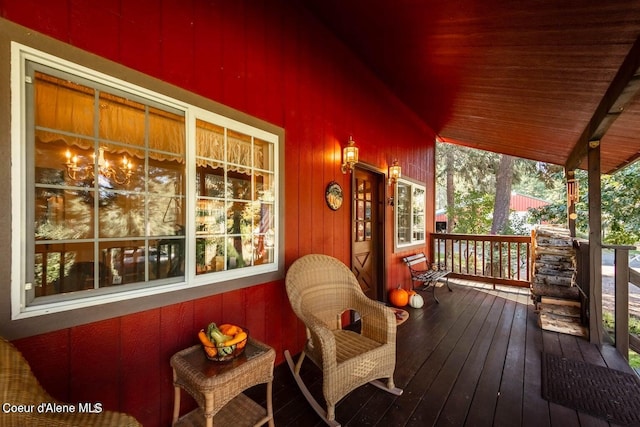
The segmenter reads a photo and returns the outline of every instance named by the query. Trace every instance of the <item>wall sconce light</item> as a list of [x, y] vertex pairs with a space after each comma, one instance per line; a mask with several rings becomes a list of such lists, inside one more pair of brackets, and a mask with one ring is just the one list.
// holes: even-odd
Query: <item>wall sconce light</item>
[[388, 185], [390, 185], [395, 184], [395, 183], [401, 176], [401, 167], [398, 163], [397, 159], [395, 159], [392, 164], [388, 169]]
[[348, 141], [348, 145], [344, 147], [343, 152], [343, 163], [341, 166], [341, 170], [344, 175], [348, 172], [351, 173], [356, 163], [358, 163], [358, 156], [359, 152], [358, 147], [355, 146], [355, 142], [351, 136]]
[[[97, 162], [97, 174], [115, 182], [120, 185], [128, 184], [133, 174], [133, 163], [124, 156], [122, 160], [122, 164], [116, 167], [112, 166], [105, 158], [104, 153], [105, 149], [100, 146]], [[65, 154], [66, 160], [65, 164], [68, 177], [75, 181], [83, 181], [87, 179], [96, 179], [96, 173], [94, 170], [96, 161], [95, 154], [91, 154], [92, 162], [83, 165], [79, 163], [79, 158], [68, 149]]]
[[[397, 159], [395, 159], [392, 164], [388, 169], [388, 185], [393, 186], [401, 176], [401, 168], [398, 163]], [[390, 196], [387, 201], [389, 206], [393, 207], [395, 202], [393, 188], [390, 191]]]

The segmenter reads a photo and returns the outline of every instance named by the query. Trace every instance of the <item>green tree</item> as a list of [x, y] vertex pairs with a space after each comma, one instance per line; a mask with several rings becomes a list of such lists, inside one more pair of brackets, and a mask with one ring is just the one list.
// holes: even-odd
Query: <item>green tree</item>
[[[640, 174], [640, 162], [636, 162], [612, 175], [602, 175], [602, 225], [604, 233], [603, 242], [611, 244], [637, 244], [640, 240], [640, 186], [638, 182]], [[531, 210], [531, 220], [536, 222], [540, 221], [563, 225], [567, 222], [566, 202], [564, 196], [564, 187], [562, 187], [561, 196], [555, 199], [552, 204], [536, 210]], [[576, 227], [578, 236], [586, 237], [588, 233], [588, 183], [586, 171], [578, 170], [576, 176], [580, 190], [580, 198], [576, 205], [577, 214]]]
[[[467, 205], [473, 206], [481, 195], [489, 196], [495, 205], [489, 211], [489, 216], [493, 215], [489, 228], [484, 233], [502, 234], [527, 233], [523, 223], [514, 224], [510, 216], [510, 196], [513, 188], [522, 193], [546, 199], [548, 191], [552, 191], [557, 184], [557, 177], [561, 175], [563, 168], [533, 161], [444, 143], [438, 143], [436, 152], [437, 172], [437, 208], [446, 207], [450, 232], [461, 232], [461, 228], [468, 229], [465, 218], [456, 218], [458, 212], [468, 211]], [[477, 221], [483, 222], [484, 218]]]
[[450, 227], [451, 232], [455, 233], [472, 234], [488, 234], [490, 230], [492, 221], [492, 210], [494, 201], [492, 195], [478, 191], [472, 190], [464, 194], [460, 192], [456, 192], [455, 197], [455, 208], [452, 216], [456, 220]]
[[496, 171], [496, 178], [495, 193], [492, 222], [490, 234], [504, 234], [509, 227], [510, 206], [511, 194], [514, 177], [514, 165], [517, 158], [507, 155], [501, 155], [499, 165]]
[[634, 244], [640, 241], [640, 162], [636, 162], [612, 175], [606, 175], [602, 177], [602, 214], [603, 226], [605, 230], [604, 241], [613, 244]]

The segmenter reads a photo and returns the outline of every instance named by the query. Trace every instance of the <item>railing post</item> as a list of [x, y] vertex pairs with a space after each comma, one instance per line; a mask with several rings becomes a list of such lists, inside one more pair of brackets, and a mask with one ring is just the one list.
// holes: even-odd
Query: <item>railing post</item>
[[629, 250], [626, 248], [615, 247], [615, 259], [614, 263], [615, 267], [615, 346], [624, 358], [628, 361], [629, 347], [629, 254]]

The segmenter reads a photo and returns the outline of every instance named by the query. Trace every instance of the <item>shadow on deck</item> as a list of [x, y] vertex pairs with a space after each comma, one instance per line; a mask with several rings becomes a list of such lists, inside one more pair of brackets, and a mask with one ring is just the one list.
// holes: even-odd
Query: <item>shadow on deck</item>
[[[370, 385], [365, 385], [345, 397], [336, 407], [336, 419], [346, 426], [536, 426], [608, 426], [608, 422], [544, 400], [541, 394], [541, 355], [543, 351], [627, 372], [632, 372], [625, 361], [610, 344], [600, 348], [581, 338], [541, 330], [527, 289], [494, 289], [476, 283], [451, 280], [453, 292], [446, 292], [446, 287], [437, 290], [441, 304], [435, 304], [430, 294], [425, 295], [426, 305], [420, 309], [408, 309], [411, 317], [398, 328], [396, 385], [404, 389], [403, 395], [398, 397], [382, 392]], [[275, 370], [273, 398], [276, 426], [324, 426], [300, 393], [286, 365], [281, 363]], [[320, 372], [310, 363], [306, 363], [301, 373], [314, 395], [321, 396]], [[252, 397], [259, 400], [264, 392], [251, 390]]]

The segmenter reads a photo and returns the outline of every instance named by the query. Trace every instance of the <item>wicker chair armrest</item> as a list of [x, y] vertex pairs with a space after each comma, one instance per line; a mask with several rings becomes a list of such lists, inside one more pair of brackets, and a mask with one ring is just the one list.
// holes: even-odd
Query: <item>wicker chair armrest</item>
[[396, 330], [397, 324], [394, 315], [390, 309], [381, 303], [374, 301], [362, 294], [355, 299], [354, 310], [361, 314], [361, 322], [362, 326], [361, 331], [362, 335], [383, 344], [390, 343], [394, 343], [396, 338]]
[[337, 366], [336, 345], [334, 334], [319, 318], [310, 313], [305, 313], [304, 323], [311, 337], [311, 344], [314, 348], [314, 352], [321, 355], [322, 361], [323, 369], [333, 369]]

